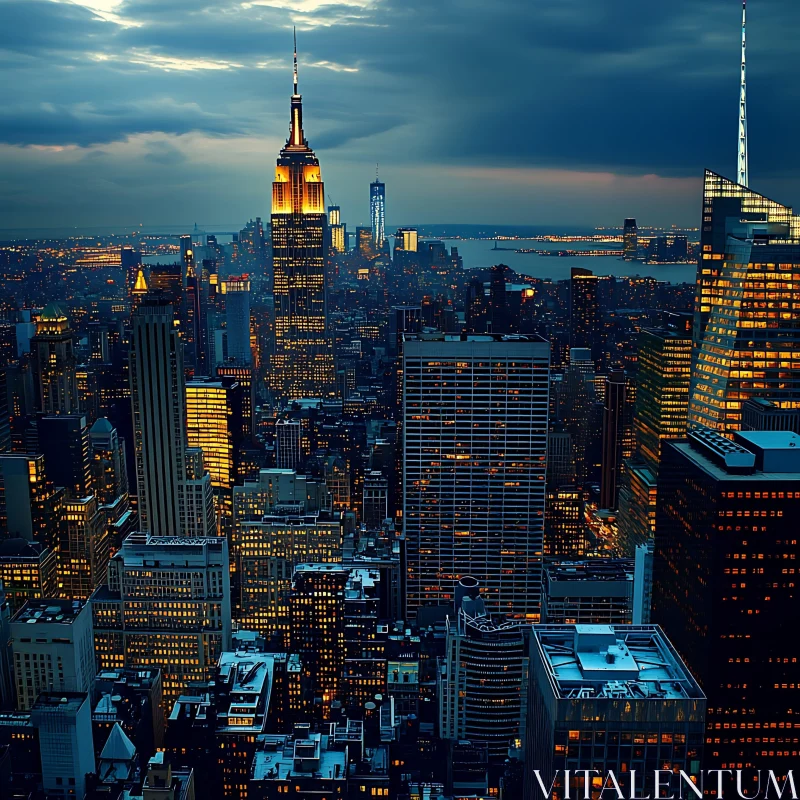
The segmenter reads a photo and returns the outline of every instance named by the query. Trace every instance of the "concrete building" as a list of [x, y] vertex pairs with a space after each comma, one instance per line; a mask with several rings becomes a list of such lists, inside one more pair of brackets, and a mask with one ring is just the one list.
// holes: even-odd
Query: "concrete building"
[[91, 720], [91, 706], [88, 695], [84, 692], [64, 691], [47, 691], [40, 694], [31, 710], [31, 722], [38, 732], [41, 755], [43, 788], [48, 798], [83, 798], [86, 790], [86, 775], [95, 771], [95, 760], [93, 746]]
[[409, 614], [426, 604], [451, 604], [457, 581], [466, 573], [478, 579], [488, 602], [502, 613], [513, 612], [534, 621], [539, 616], [544, 519], [550, 346], [538, 337], [517, 335], [480, 335], [408, 334], [404, 338], [403, 416], [404, 494], [403, 521], [407, 544]]
[[25, 711], [32, 708], [38, 696], [43, 692], [90, 692], [95, 672], [91, 609], [89, 605], [78, 600], [62, 600], [45, 598], [27, 602], [11, 621], [11, 632], [15, 683], [18, 709]]
[[[706, 697], [660, 628], [656, 626], [542, 625], [533, 627], [530, 639], [530, 699], [527, 718], [525, 796], [530, 800], [541, 795], [533, 770], [538, 770], [541, 780], [561, 797], [569, 788], [575, 797], [584, 792], [580, 770], [613, 770], [624, 791], [630, 791], [630, 777], [635, 769], [640, 796], [652, 792], [654, 770], [680, 770], [699, 777], [703, 751]], [[565, 786], [564, 770], [570, 770], [569, 787]]]

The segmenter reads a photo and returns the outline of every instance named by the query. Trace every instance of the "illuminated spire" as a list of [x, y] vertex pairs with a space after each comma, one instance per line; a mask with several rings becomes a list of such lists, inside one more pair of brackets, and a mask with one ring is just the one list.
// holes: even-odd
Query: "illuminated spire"
[[298, 73], [297, 58], [296, 29], [293, 29], [294, 43], [293, 80], [293, 94], [291, 98], [291, 111], [290, 134], [287, 143], [287, 147], [297, 149], [308, 149], [307, 143], [304, 137], [302, 126], [302, 98], [298, 90]]
[[293, 96], [298, 96], [298, 73], [297, 54], [296, 31], [296, 27], [293, 27], [294, 49], [293, 76]]
[[144, 293], [148, 291], [148, 287], [146, 281], [143, 270], [140, 268], [138, 271], [133, 291], [139, 293]]
[[739, 125], [738, 161], [737, 181], [740, 185], [748, 186], [749, 182], [748, 152], [747, 143], [747, 120], [746, 97], [746, 0], [743, 0], [742, 9], [741, 69], [740, 98]]

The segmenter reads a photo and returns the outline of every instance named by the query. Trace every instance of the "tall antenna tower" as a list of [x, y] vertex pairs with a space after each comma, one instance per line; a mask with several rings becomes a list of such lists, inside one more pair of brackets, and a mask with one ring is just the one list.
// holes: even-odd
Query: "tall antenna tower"
[[746, 79], [746, 0], [743, 0], [742, 9], [741, 69], [739, 127], [738, 160], [737, 181], [740, 185], [749, 186], [749, 175], [747, 137]]

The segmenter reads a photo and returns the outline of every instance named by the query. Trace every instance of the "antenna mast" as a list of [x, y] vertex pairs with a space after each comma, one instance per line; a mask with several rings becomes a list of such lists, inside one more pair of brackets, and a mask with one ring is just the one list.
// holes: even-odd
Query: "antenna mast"
[[738, 160], [737, 181], [741, 186], [748, 186], [749, 182], [748, 150], [747, 143], [747, 120], [746, 97], [746, 0], [743, 0], [742, 9], [741, 67], [739, 126]]

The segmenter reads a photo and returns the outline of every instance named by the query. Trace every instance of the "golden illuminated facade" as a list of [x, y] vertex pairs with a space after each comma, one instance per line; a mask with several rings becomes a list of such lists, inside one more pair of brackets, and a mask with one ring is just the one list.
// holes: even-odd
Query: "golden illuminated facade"
[[305, 138], [302, 126], [302, 100], [297, 87], [297, 61], [295, 52], [294, 92], [291, 99], [290, 135], [278, 158], [272, 194], [272, 244], [273, 248], [275, 321], [275, 351], [272, 358], [271, 388], [281, 397], [294, 398], [331, 395], [335, 388], [335, 374], [332, 343], [327, 330], [325, 284], [325, 226], [324, 189], [318, 160]]
[[767, 398], [782, 408], [800, 408], [800, 332], [798, 328], [800, 271], [800, 221], [789, 209], [715, 175], [707, 172], [702, 252], [699, 267], [697, 305], [695, 314], [694, 363], [689, 406], [689, 425], [703, 425], [725, 432], [742, 429], [742, 403], [751, 398]]
[[135, 532], [126, 539], [121, 549], [109, 562], [108, 585], [100, 587], [92, 597], [95, 651], [98, 669], [158, 667], [162, 670], [164, 707], [169, 710], [190, 681], [202, 681], [211, 679], [219, 654], [231, 648], [231, 619], [228, 550], [225, 538], [209, 537], [154, 537]]
[[279, 631], [282, 636], [287, 634], [289, 612], [287, 595], [290, 589], [295, 567], [301, 563], [337, 563], [342, 561], [342, 518], [340, 513], [321, 512], [299, 516], [265, 516], [260, 522], [245, 522], [237, 526], [238, 574], [241, 603], [239, 623], [244, 629], [257, 631], [268, 638]]
[[74, 414], [78, 412], [79, 400], [76, 371], [77, 361], [74, 349], [74, 335], [66, 315], [57, 304], [51, 303], [42, 312], [36, 323], [36, 335], [30, 340], [34, 363], [34, 389], [36, 396], [36, 410], [46, 414]]
[[20, 539], [5, 541], [0, 547], [0, 577], [12, 616], [29, 600], [54, 597], [58, 595], [58, 580], [56, 551], [34, 542], [28, 543]]

